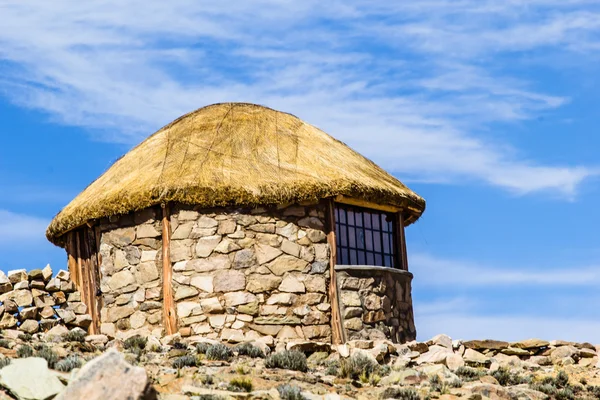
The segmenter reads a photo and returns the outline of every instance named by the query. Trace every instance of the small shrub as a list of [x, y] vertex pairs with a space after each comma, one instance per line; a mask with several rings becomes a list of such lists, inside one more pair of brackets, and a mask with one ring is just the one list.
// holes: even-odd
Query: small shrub
[[419, 396], [415, 390], [410, 388], [390, 387], [384, 390], [381, 396], [382, 399], [390, 399], [412, 400], [421, 400]]
[[368, 382], [371, 375], [373, 375], [379, 368], [379, 364], [364, 354], [358, 353], [346, 359], [341, 359], [340, 364], [339, 377], [352, 379], [354, 380], [359, 379], [363, 382]]
[[195, 396], [194, 395], [194, 399], [201, 400], [223, 400], [225, 399], [221, 396], [213, 394], [201, 394], [203, 395]]
[[251, 379], [247, 378], [234, 378], [229, 382], [228, 389], [229, 391], [240, 392], [251, 392], [253, 387]]
[[557, 375], [555, 379], [555, 385], [559, 388], [566, 388], [569, 384], [569, 379], [568, 374], [561, 370]]
[[198, 354], [206, 354], [206, 353], [208, 349], [211, 345], [209, 343], [203, 342], [201, 342], [196, 344], [196, 350]]
[[62, 340], [68, 342], [78, 342], [83, 343], [85, 340], [86, 335], [84, 331], [76, 329], [77, 330], [70, 331], [62, 335]]
[[28, 342], [32, 340], [32, 335], [27, 333], [23, 333], [18, 335], [18, 339], [19, 339], [23, 341]]
[[463, 386], [463, 382], [459, 379], [457, 378], [450, 382], [449, 386], [452, 388], [461, 388]]
[[570, 388], [566, 387], [557, 391], [555, 395], [556, 400], [574, 400], [575, 396], [573, 390]]
[[0, 339], [0, 347], [5, 348], [9, 348], [10, 346], [10, 341], [5, 339]]
[[519, 374], [520, 373], [515, 373], [511, 372], [507, 367], [501, 367], [490, 375], [498, 381], [500, 385], [504, 386], [508, 386], [517, 385], [525, 383], [530, 383], [532, 378], [525, 377]]
[[586, 378], [585, 377], [581, 377], [579, 381], [582, 385], [587, 386], [588, 382]]
[[173, 368], [180, 369], [184, 367], [193, 367], [197, 366], [197, 360], [195, 356], [190, 355], [187, 355], [176, 358], [172, 363]]
[[301, 395], [301, 390], [299, 387], [288, 384], [284, 384], [277, 387], [277, 390], [281, 399], [282, 400], [305, 400], [305, 397]]
[[69, 372], [76, 368], [80, 368], [83, 364], [83, 359], [76, 355], [70, 355], [62, 360], [56, 363], [55, 369], [59, 371], [65, 372]]
[[173, 349], [184, 350], [188, 349], [187, 348], [187, 345], [184, 343], [180, 342], [176, 342], [172, 344]]
[[0, 370], [11, 363], [11, 359], [7, 357], [0, 359]]
[[240, 357], [244, 355], [254, 358], [264, 358], [265, 356], [264, 352], [258, 347], [248, 342], [240, 344], [233, 349], [236, 351]]
[[600, 386], [588, 386], [587, 389], [587, 391], [593, 395], [596, 399], [600, 399]]
[[200, 378], [201, 383], [204, 385], [210, 385], [214, 384], [214, 377], [211, 375], [202, 375]]
[[461, 378], [462, 380], [467, 382], [476, 380], [483, 376], [487, 374], [484, 371], [473, 368], [463, 366], [458, 368], [455, 372], [455, 374]]
[[145, 349], [145, 347], [147, 343], [147, 338], [137, 335], [129, 338], [124, 341], [123, 345], [124, 349], [130, 350], [141, 349], [139, 350]]
[[542, 383], [538, 384], [532, 385], [530, 387], [534, 390], [541, 392], [551, 397], [555, 396], [556, 392], [557, 394], [557, 389], [554, 385], [546, 383]]
[[339, 374], [340, 364], [338, 361], [331, 361], [326, 364], [325, 374], [327, 375], [331, 375], [336, 376]]
[[208, 347], [205, 354], [206, 354], [207, 359], [212, 360], [216, 360], [229, 361], [233, 356], [233, 352], [228, 346], [218, 343], [219, 344], [214, 344]]
[[242, 365], [238, 365], [236, 369], [236, 372], [241, 375], [246, 375], [250, 373], [251, 369], [245, 365], [241, 364]]
[[301, 352], [294, 350], [290, 351], [286, 350], [281, 352], [273, 354], [268, 357], [265, 362], [265, 366], [268, 368], [275, 368], [293, 370], [304, 372], [308, 371], [307, 361], [306, 356]]
[[48, 365], [49, 368], [54, 369], [59, 359], [58, 355], [50, 348], [44, 345], [41, 345], [37, 350], [34, 357], [38, 357], [43, 358], [47, 361]]
[[18, 358], [25, 358], [33, 356], [33, 349], [31, 346], [25, 345], [21, 345], [23, 346], [20, 346], [16, 353]]

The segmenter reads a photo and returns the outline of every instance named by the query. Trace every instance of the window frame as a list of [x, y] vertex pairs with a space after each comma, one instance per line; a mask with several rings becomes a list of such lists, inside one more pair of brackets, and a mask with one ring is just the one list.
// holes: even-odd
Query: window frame
[[[334, 201], [331, 209], [335, 235], [335, 265], [344, 266], [370, 266], [404, 270], [408, 270], [406, 260], [406, 252], [404, 242], [404, 231], [403, 220], [401, 211], [393, 212], [387, 210], [343, 202]], [[358, 224], [355, 219], [352, 223], [347, 219], [350, 211], [352, 216], [360, 215], [361, 219]], [[363, 231], [362, 238], [363, 246], [358, 246], [359, 231]], [[379, 248], [376, 247], [376, 236], [379, 236]], [[368, 214], [371, 220], [369, 225], [365, 218]], [[368, 236], [371, 240], [371, 247], [367, 246]], [[386, 218], [387, 226], [383, 226], [383, 217]], [[388, 235], [387, 250], [384, 236]], [[379, 220], [379, 227], [374, 224], [375, 220]], [[354, 234], [354, 242], [351, 238], [350, 234]]]

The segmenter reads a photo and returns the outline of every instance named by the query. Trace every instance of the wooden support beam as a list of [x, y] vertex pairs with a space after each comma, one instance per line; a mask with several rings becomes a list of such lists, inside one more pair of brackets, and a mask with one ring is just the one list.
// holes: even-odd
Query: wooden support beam
[[407, 250], [406, 248], [405, 231], [403, 216], [401, 212], [397, 213], [397, 224], [396, 222], [397, 236], [396, 240], [397, 246], [397, 257], [400, 264], [400, 268], [408, 271]]
[[168, 336], [177, 332], [177, 320], [174, 302], [172, 283], [172, 267], [170, 259], [170, 242], [171, 232], [168, 205], [164, 204], [162, 206], [163, 213], [162, 222], [162, 274], [163, 308], [163, 314], [164, 326]]
[[335, 267], [337, 258], [336, 254], [335, 219], [335, 214], [334, 201], [330, 198], [327, 202], [327, 210], [328, 228], [327, 239], [330, 249], [330, 274], [329, 299], [331, 306], [331, 317], [332, 339], [332, 344], [342, 344], [346, 342], [345, 333], [341, 318], [337, 282]]
[[341, 195], [335, 197], [334, 201], [340, 203], [345, 204], [377, 210], [382, 211], [395, 213], [401, 211], [401, 208], [399, 207], [388, 205], [384, 205], [371, 202], [359, 199], [357, 199]]

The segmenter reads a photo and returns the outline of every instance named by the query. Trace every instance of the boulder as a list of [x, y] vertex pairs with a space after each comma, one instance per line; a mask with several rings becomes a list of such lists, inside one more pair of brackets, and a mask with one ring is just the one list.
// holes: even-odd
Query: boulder
[[451, 349], [452, 349], [452, 340], [448, 335], [442, 334], [438, 334], [431, 339], [426, 343], [429, 345], [437, 345]]
[[466, 363], [470, 365], [476, 366], [480, 366], [489, 365], [491, 362], [491, 360], [481, 353], [472, 349], [468, 348], [465, 351], [463, 358]]
[[121, 354], [112, 348], [100, 356], [85, 364], [70, 383], [66, 390], [59, 395], [55, 400], [77, 400], [81, 399], [92, 400], [103, 400], [107, 399], [116, 400], [148, 400], [156, 397], [150, 385], [144, 368], [133, 366], [126, 362]]
[[501, 350], [509, 347], [509, 343], [504, 341], [490, 340], [473, 340], [469, 341], [466, 341], [462, 343], [466, 348], [476, 350]]
[[6, 388], [19, 399], [36, 400], [42, 400], [51, 399], [64, 389], [64, 386], [58, 378], [55, 372], [49, 370], [48, 365], [46, 360], [42, 358], [30, 357], [31, 358], [13, 359], [10, 364], [0, 370], [0, 385]]
[[528, 339], [526, 340], [521, 341], [513, 343], [512, 343], [511, 347], [523, 349], [536, 349], [548, 347], [551, 344], [547, 341], [538, 339]]
[[426, 363], [436, 364], [440, 364], [445, 363], [446, 359], [448, 355], [453, 354], [452, 350], [438, 345], [431, 345], [428, 351], [422, 354], [416, 359], [416, 363], [420, 365]]

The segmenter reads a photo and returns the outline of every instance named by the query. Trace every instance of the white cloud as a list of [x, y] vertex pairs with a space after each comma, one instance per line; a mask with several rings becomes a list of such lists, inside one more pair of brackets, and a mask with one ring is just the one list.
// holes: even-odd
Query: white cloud
[[27, 241], [32, 241], [45, 240], [45, 231], [49, 221], [45, 219], [33, 216], [11, 212], [11, 211], [0, 209], [0, 246], [12, 244]]
[[0, 92], [18, 104], [46, 111], [56, 122], [100, 129], [93, 133], [103, 140], [133, 143], [186, 111], [217, 101], [252, 101], [294, 113], [339, 138], [401, 177], [433, 181], [481, 181], [521, 194], [545, 190], [572, 199], [583, 180], [598, 173], [590, 167], [545, 165], [486, 135], [493, 123], [518, 123], [569, 102], [568, 95], [549, 94], [534, 89], [537, 83], [516, 78], [508, 72], [515, 66], [514, 52], [549, 49], [553, 52], [579, 51], [582, 65], [595, 55], [599, 10], [592, 1], [449, 1], [395, 2], [363, 1], [322, 3], [315, 1], [231, 1], [225, 6], [206, 1], [177, 0], [173, 2], [137, 1], [75, 4], [67, 0], [28, 2], [9, 0], [0, 4], [0, 61]]
[[455, 288], [476, 287], [482, 288], [489, 284], [496, 288], [503, 287], [528, 286], [532, 287], [549, 286], [597, 287], [600, 283], [600, 266], [574, 267], [570, 266], [558, 269], [538, 268], [525, 265], [516, 267], [491, 266], [470, 261], [448, 260], [421, 253], [417, 253], [410, 256], [411, 269], [419, 286], [443, 286], [450, 285]]

